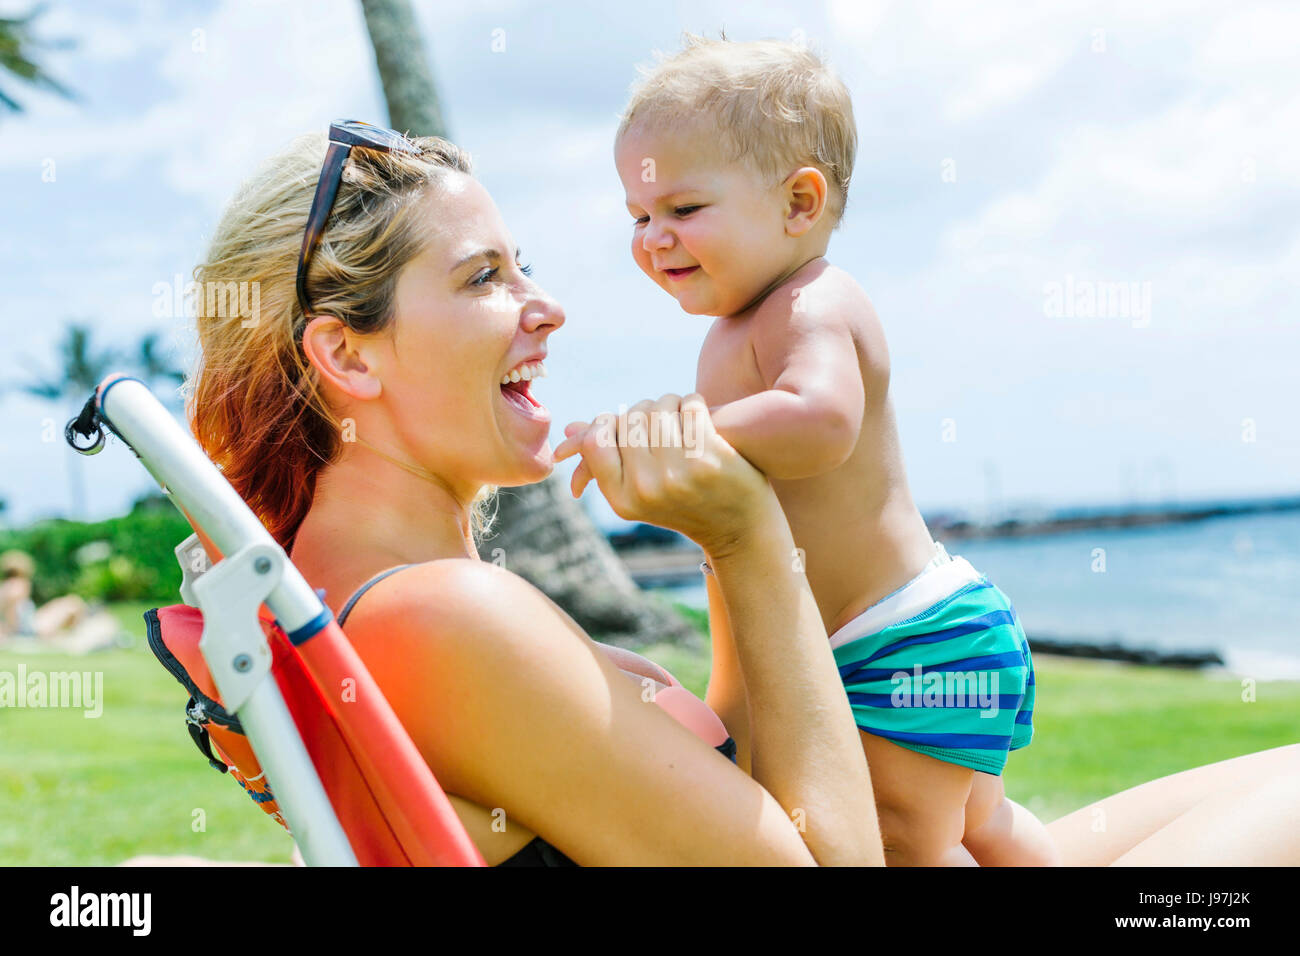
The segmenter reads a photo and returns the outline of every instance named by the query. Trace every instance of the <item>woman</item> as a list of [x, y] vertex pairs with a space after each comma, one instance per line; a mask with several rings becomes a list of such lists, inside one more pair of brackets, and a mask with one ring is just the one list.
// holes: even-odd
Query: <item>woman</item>
[[90, 606], [76, 594], [57, 596], [37, 607], [33, 599], [35, 563], [30, 555], [20, 550], [9, 550], [0, 555], [0, 646], [21, 638], [41, 638], [46, 648], [81, 653], [113, 642], [119, 630], [116, 620], [110, 613]]
[[[338, 126], [322, 173], [323, 140], [301, 139], [249, 181], [223, 216], [198, 283], [258, 283], [260, 316], [200, 316], [201, 355], [189, 408], [192, 428], [205, 449], [339, 615], [347, 605], [346, 631], [448, 793], [488, 863], [532, 860], [592, 864], [882, 864], [883, 854], [867, 766], [815, 605], [803, 576], [790, 570], [794, 543], [767, 481], [713, 432], [699, 396], [664, 396], [652, 410], [694, 416], [699, 450], [625, 448], [596, 441], [597, 430], [571, 425], [566, 451], [582, 448], [582, 479], [593, 477], [620, 516], [677, 529], [701, 545], [712, 569], [713, 670], [707, 699], [739, 744], [738, 767], [652, 704], [623, 670], [654, 672], [595, 644], [552, 602], [506, 569], [477, 560], [472, 537], [490, 489], [539, 481], [552, 470], [548, 414], [518, 379], [534, 376], [565, 314], [531, 279], [498, 212], [457, 148], [436, 138], [405, 140]], [[1108, 862], [1146, 846], [1174, 863], [1194, 856], [1193, 844], [1160, 842], [1159, 828], [1176, 827], [1214, 803], [1215, 773], [1204, 767], [1101, 802], [1113, 826], [1097, 839], [1086, 818], [1057, 821], [1067, 862]], [[1248, 805], [1269, 821], [1295, 811], [1297, 783], [1277, 772], [1296, 756], [1294, 747], [1228, 762], [1283, 782], [1223, 798], [1210, 825], [1222, 828], [1232, 808]], [[314, 189], [342, 179], [336, 201], [313, 203]], [[1277, 844], [1250, 849], [1264, 863]], [[301, 289], [293, 281], [298, 259], [306, 263]]]

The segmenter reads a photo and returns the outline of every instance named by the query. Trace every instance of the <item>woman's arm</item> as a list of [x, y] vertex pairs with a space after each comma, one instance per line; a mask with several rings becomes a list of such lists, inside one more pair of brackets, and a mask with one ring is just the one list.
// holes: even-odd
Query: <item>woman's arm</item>
[[748, 547], [708, 554], [723, 598], [747, 695], [751, 773], [800, 825], [809, 848], [821, 864], [883, 864], [883, 850], [868, 768], [854, 721], [813, 595], [802, 572], [792, 571], [788, 556], [795, 547], [788, 525], [773, 494], [770, 508], [755, 527], [756, 542]]
[[748, 773], [751, 768], [750, 755], [748, 707], [743, 676], [734, 643], [722, 593], [713, 574], [705, 574], [705, 583], [707, 595], [712, 662], [706, 697], [706, 702], [722, 721], [737, 746], [737, 764]]
[[[806, 843], [787, 812], [764, 788], [650, 701], [593, 642], [574, 628], [531, 584], [490, 563], [451, 558], [415, 567], [377, 583], [366, 607], [349, 619], [349, 636], [446, 791], [472, 801], [512, 826], [535, 832], [582, 865], [792, 865], [813, 863], [819, 851]], [[851, 849], [853, 825], [837, 836], [845, 851]], [[850, 862], [869, 862], [865, 854]]]

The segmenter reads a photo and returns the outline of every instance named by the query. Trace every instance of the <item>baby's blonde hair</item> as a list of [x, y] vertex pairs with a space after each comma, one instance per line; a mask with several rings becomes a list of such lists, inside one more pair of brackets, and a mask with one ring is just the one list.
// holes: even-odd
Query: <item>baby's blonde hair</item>
[[828, 211], [837, 227], [845, 210], [858, 141], [849, 91], [818, 54], [799, 43], [775, 40], [741, 42], [683, 34], [683, 49], [669, 57], [657, 52], [654, 68], [638, 68], [642, 75], [623, 114], [615, 141], [619, 140], [635, 125], [653, 129], [678, 129], [700, 116], [729, 161], [747, 163], [762, 175], [781, 182], [800, 165], [816, 165], [826, 176], [829, 184]]

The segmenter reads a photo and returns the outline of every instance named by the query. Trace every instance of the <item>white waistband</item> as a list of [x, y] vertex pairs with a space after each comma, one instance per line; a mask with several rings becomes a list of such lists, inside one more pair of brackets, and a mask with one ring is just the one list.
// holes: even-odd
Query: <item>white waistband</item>
[[982, 575], [963, 557], [954, 557], [944, 563], [931, 563], [916, 577], [897, 591], [873, 605], [830, 636], [830, 643], [832, 648], [871, 634], [925, 611], [967, 584], [980, 580]]

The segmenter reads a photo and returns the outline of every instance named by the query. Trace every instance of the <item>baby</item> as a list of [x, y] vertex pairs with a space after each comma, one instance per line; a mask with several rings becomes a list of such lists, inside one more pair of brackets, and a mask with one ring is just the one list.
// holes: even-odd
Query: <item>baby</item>
[[[857, 144], [849, 92], [813, 52], [793, 43], [712, 41], [690, 36], [683, 51], [659, 63], [635, 89], [618, 131], [614, 156], [634, 223], [631, 253], [639, 267], [689, 314], [714, 316], [698, 361], [696, 390], [708, 401], [718, 432], [772, 481], [798, 545], [793, 568], [805, 572], [825, 623], [871, 770], [888, 862], [892, 865], [1041, 865], [1058, 861], [1043, 824], [1004, 795], [1001, 775], [1009, 752], [1031, 742], [1034, 681], [1029, 645], [1008, 598], [969, 564], [933, 541], [908, 489], [889, 394], [888, 352], [881, 324], [867, 296], [850, 275], [825, 260], [831, 234], [843, 214]], [[742, 745], [748, 721], [739, 694], [732, 694], [733, 710], [719, 713]], [[728, 641], [718, 589], [708, 580], [714, 641]]]

